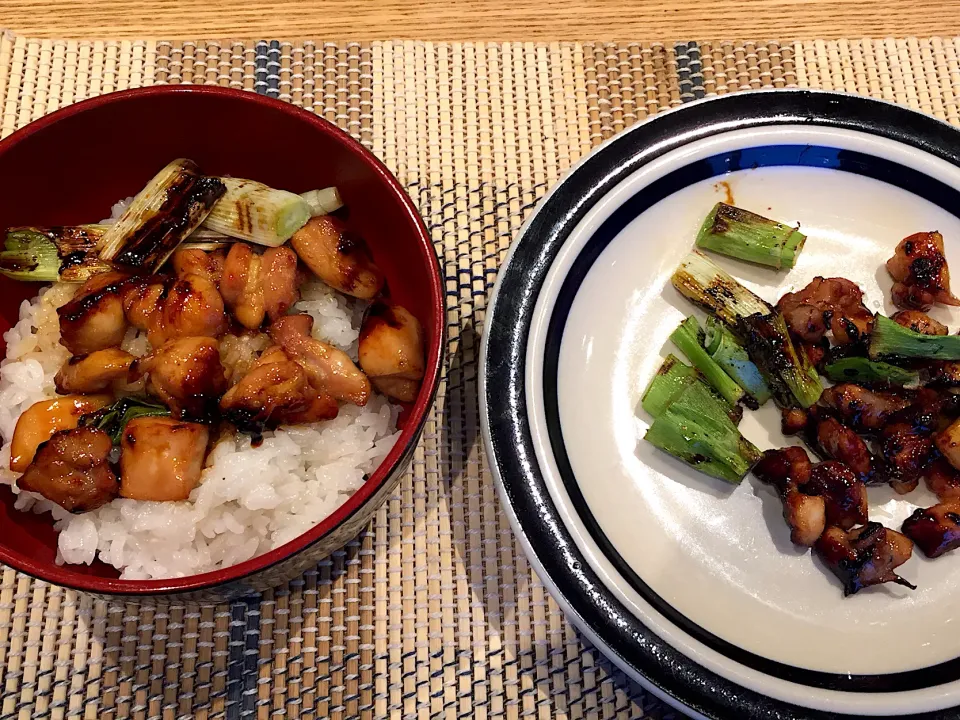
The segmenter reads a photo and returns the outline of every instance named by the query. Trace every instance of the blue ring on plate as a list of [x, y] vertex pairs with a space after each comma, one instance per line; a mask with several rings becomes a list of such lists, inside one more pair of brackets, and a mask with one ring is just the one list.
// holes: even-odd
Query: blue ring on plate
[[745, 666], [784, 680], [823, 689], [851, 692], [902, 692], [932, 687], [960, 678], [960, 657], [918, 670], [886, 674], [862, 675], [828, 673], [793, 666], [755, 654], [720, 638], [680, 613], [639, 577], [610, 542], [592, 513], [580, 490], [565, 447], [558, 407], [557, 373], [564, 329], [579, 288], [597, 259], [630, 222], [662, 200], [690, 185], [734, 171], [787, 166], [835, 169], [880, 180], [935, 203], [951, 214], [960, 217], [960, 191], [913, 169], [878, 157], [832, 147], [804, 145], [769, 145], [742, 149], [718, 154], [678, 168], [641, 189], [613, 212], [586, 242], [565, 276], [549, 321], [545, 344], [543, 379], [546, 422], [552, 451], [563, 483], [578, 514], [593, 539], [609, 561], [638, 593], [657, 610], [685, 632], [719, 653]]
[[[487, 433], [487, 451], [501, 478], [502, 493], [537, 564], [555, 584], [554, 590], [568, 609], [625, 666], [694, 712], [710, 718], [790, 719], [851, 717], [796, 706], [745, 688], [695, 663], [647, 628], [608, 591], [586, 561], [563, 524], [550, 497], [536, 459], [525, 403], [525, 379], [527, 343], [537, 298], [548, 271], [569, 234], [599, 200], [632, 173], [657, 158], [690, 143], [728, 131], [773, 126], [807, 124], [877, 135], [926, 152], [960, 168], [960, 135], [955, 128], [933, 118], [896, 105], [857, 96], [800, 90], [796, 91], [739, 93], [686, 105], [624, 131], [582, 161], [543, 201], [516, 240], [509, 263], [501, 269], [496, 298], [486, 318], [482, 372], [485, 391], [484, 422]], [[926, 720], [956, 719], [954, 709], [909, 715]]]

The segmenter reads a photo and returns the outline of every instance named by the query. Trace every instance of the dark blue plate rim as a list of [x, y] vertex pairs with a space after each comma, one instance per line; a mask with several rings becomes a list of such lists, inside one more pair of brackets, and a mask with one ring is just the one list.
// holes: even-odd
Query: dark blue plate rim
[[[653, 160], [691, 142], [736, 129], [802, 124], [852, 130], [885, 138], [928, 153], [960, 168], [959, 133], [947, 124], [905, 108], [862, 97], [804, 90], [737, 94], [685, 106], [626, 131], [589, 156], [551, 192], [525, 226], [501, 272], [485, 331], [481, 374], [483, 423], [487, 450], [500, 481], [501, 495], [534, 561], [551, 580], [558, 598], [589, 634], [601, 643], [626, 670], [686, 707], [706, 717], [793, 718], [836, 718], [848, 716], [794, 706], [739, 686], [695, 663], [644, 626], [607, 590], [582, 556], [554, 507], [537, 464], [525, 404], [525, 363], [528, 337], [540, 288], [552, 263], [568, 235], [599, 200], [626, 177]], [[947, 710], [897, 717], [932, 718], [955, 717], [954, 711]]]

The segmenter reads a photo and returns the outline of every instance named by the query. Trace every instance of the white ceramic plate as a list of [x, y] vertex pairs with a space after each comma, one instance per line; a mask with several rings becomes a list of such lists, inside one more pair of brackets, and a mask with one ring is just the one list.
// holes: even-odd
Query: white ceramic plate
[[[483, 432], [507, 512], [544, 580], [575, 622], [630, 674], [686, 710], [708, 717], [823, 717], [828, 714], [949, 716], [960, 699], [960, 553], [931, 561], [915, 556], [901, 571], [919, 590], [884, 584], [844, 599], [839, 583], [813, 556], [792, 547], [776, 495], [751, 476], [736, 488], [702, 475], [641, 442], [649, 420], [639, 407], [640, 394], [672, 346], [667, 336], [694, 308], [669, 285], [670, 275], [692, 246], [696, 231], [712, 204], [732, 194], [735, 204], [802, 227], [808, 239], [795, 269], [780, 273], [731, 260], [719, 264], [771, 303], [819, 275], [840, 275], [860, 284], [870, 308], [892, 313], [884, 263], [902, 237], [921, 230], [942, 231], [953, 267], [960, 266], [960, 133], [930, 118], [874, 100], [814, 92], [764, 92], [695, 103], [632, 129], [599, 148], [553, 189], [524, 228], [499, 278], [485, 336], [482, 376]], [[916, 508], [936, 499], [922, 488], [906, 497], [870, 487], [870, 518], [895, 528]], [[743, 420], [742, 432], [762, 448], [797, 444], [779, 433], [779, 415], [771, 404]], [[960, 311], [933, 313], [956, 329]]]

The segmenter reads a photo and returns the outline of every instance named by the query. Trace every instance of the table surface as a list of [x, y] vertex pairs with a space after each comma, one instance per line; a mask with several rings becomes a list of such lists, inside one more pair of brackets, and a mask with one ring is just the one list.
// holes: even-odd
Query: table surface
[[952, 35], [960, 31], [960, 3], [956, 0], [637, 0], [367, 0], [101, 0], [0, 0], [0, 26], [31, 37], [102, 38], [138, 37], [227, 38], [289, 38], [300, 37], [365, 40], [414, 38], [424, 40], [617, 40], [738, 39], [799, 39], [853, 37]]

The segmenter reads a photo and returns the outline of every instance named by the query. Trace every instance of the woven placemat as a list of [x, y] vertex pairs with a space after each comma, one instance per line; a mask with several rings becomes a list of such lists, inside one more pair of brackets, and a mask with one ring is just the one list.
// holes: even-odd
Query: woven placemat
[[0, 39], [0, 100], [3, 136], [58, 107], [111, 90], [162, 83], [211, 83], [247, 89], [308, 107], [354, 134], [392, 168], [418, 205], [436, 243], [445, 270], [451, 355], [430, 420], [410, 471], [371, 525], [353, 542], [298, 580], [261, 597], [218, 607], [174, 606], [149, 611], [95, 601], [4, 569], [0, 586], [0, 720], [36, 718], [254, 717], [353, 718], [604, 718], [670, 717], [671, 711], [628, 680], [572, 629], [532, 572], [501, 511], [478, 436], [477, 359], [486, 303], [500, 262], [529, 209], [566, 168], [603, 139], [664, 108], [709, 95], [763, 87], [818, 87], [856, 92], [894, 100], [958, 124], [960, 39], [929, 39], [738, 43], [507, 44], [127, 41], [120, 42], [40, 41], [6, 35]]

